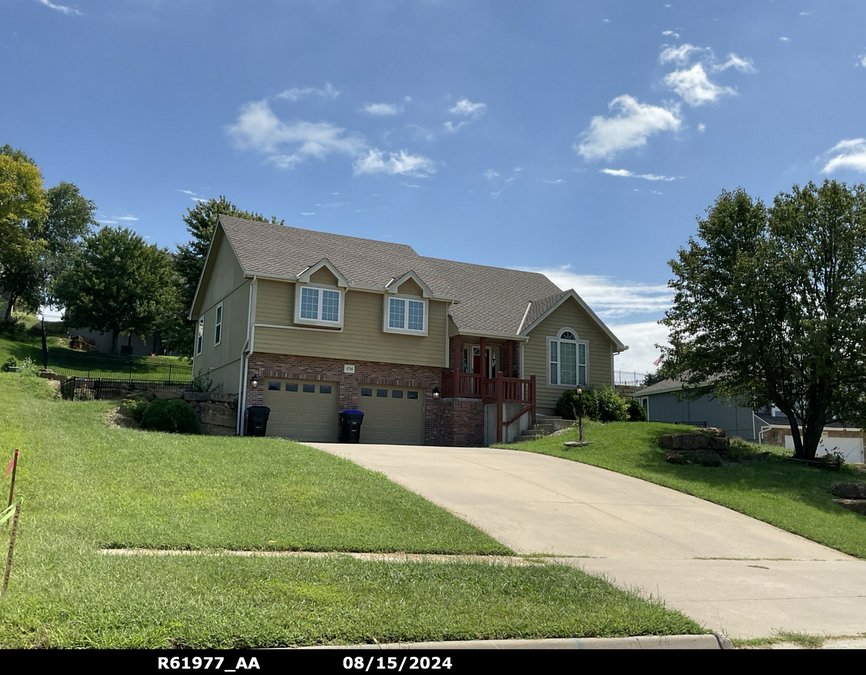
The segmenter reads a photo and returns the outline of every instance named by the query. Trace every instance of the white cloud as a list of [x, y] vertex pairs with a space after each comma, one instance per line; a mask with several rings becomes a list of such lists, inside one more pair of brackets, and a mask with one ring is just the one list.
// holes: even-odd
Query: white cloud
[[418, 155], [410, 155], [404, 149], [396, 153], [392, 152], [387, 153], [371, 147], [365, 156], [357, 158], [353, 165], [355, 175], [382, 173], [392, 175], [396, 174], [418, 176], [423, 176], [436, 172], [435, 163], [428, 158]]
[[703, 133], [706, 129], [706, 125], [703, 123], [699, 123], [698, 126], [698, 130]]
[[484, 177], [488, 180], [493, 181], [501, 175], [492, 169], [489, 169], [483, 173]]
[[366, 104], [363, 110], [368, 114], [376, 116], [393, 116], [402, 112], [402, 107], [392, 104], [382, 103]]
[[411, 188], [420, 188], [423, 186], [416, 184], [412, 184], [405, 182], [401, 182], [401, 185]]
[[608, 324], [610, 330], [630, 349], [614, 357], [614, 366], [624, 379], [630, 379], [632, 373], [636, 373], [636, 379], [641, 379], [644, 374], [656, 371], [657, 367], [653, 364], [661, 354], [660, 350], [654, 346], [667, 344], [668, 336], [668, 328], [655, 321], [644, 322], [621, 324]]
[[324, 98], [335, 99], [342, 93], [338, 90], [330, 83], [326, 83], [325, 88], [306, 87], [308, 88], [294, 88], [284, 91], [275, 97], [279, 99], [287, 99], [294, 102], [310, 96], [320, 96]]
[[544, 179], [543, 183], [544, 182], [548, 184], [564, 184], [566, 181], [563, 179], [556, 179], [552, 180]]
[[207, 199], [202, 198], [192, 197], [191, 199], [196, 202], [200, 203], [204, 203], [208, 201]]
[[65, 14], [74, 14], [82, 16], [81, 12], [75, 9], [68, 7], [60, 5], [56, 5], [52, 3], [48, 0], [37, 0], [42, 4], [50, 8], [61, 12]]
[[130, 222], [134, 222], [139, 220], [139, 218], [138, 217], [130, 216], [124, 216], [120, 217], [117, 217], [117, 220], [121, 221]]
[[789, 41], [789, 38], [784, 36], [779, 38], [780, 41], [787, 42]]
[[625, 169], [610, 169], [606, 168], [599, 171], [602, 173], [617, 177], [627, 177], [638, 178], [653, 181], [672, 181], [677, 180], [677, 177], [670, 177], [662, 175], [650, 174], [637, 174]]
[[666, 63], [673, 62], [679, 65], [685, 65], [691, 59], [692, 55], [703, 53], [708, 50], [691, 45], [687, 43], [678, 47], [666, 47], [660, 54], [659, 59], [661, 63]]
[[192, 191], [179, 189], [176, 191], [189, 195], [195, 195], [196, 193]]
[[108, 224], [117, 224], [118, 220], [102, 219], [97, 219], [97, 223], [98, 222], [103, 225]]
[[610, 20], [608, 19], [603, 19], [602, 23], [610, 23]]
[[860, 172], [866, 172], [866, 139], [862, 138], [844, 140], [840, 142], [825, 154], [825, 156], [834, 155], [828, 159], [822, 170], [823, 173], [831, 173], [840, 169], [848, 169]]
[[661, 33], [666, 36], [671, 36], [676, 38], [680, 38], [679, 34], [671, 30], [666, 30]]
[[612, 100], [608, 108], [615, 114], [611, 117], [597, 116], [592, 118], [589, 128], [580, 135], [580, 143], [575, 142], [574, 149], [587, 160], [611, 157], [625, 150], [645, 146], [648, 137], [663, 131], [676, 131], [680, 129], [681, 121], [677, 108], [668, 108], [640, 103], [631, 95], [622, 95]]
[[463, 98], [456, 103], [455, 106], [448, 110], [453, 114], [471, 116], [474, 120], [485, 114], [488, 105], [484, 103], [474, 103], [465, 98]]
[[301, 215], [304, 216], [314, 216], [317, 214], [314, 212], [302, 212]]
[[[280, 122], [265, 100], [244, 105], [236, 123], [225, 128], [238, 149], [252, 149], [272, 155], [268, 159], [281, 168], [292, 168], [309, 157], [322, 159], [332, 154], [341, 154], [356, 157], [367, 147], [362, 137], [326, 122], [314, 123], [302, 121], [291, 123]], [[284, 148], [292, 149], [291, 154], [278, 154]]]
[[662, 312], [671, 306], [673, 292], [665, 285], [642, 284], [613, 277], [597, 275], [584, 275], [573, 272], [570, 265], [557, 267], [527, 270], [544, 274], [559, 287], [564, 290], [573, 288], [600, 317], [604, 319]]
[[861, 60], [859, 60], [859, 65], [865, 68], [866, 68], [866, 54], [857, 57]]
[[725, 95], [733, 95], [737, 94], [732, 88], [719, 86], [710, 81], [701, 63], [697, 63], [689, 69], [675, 71], [667, 75], [664, 80], [665, 84], [678, 93], [689, 106], [698, 106], [713, 102]]
[[731, 67], [732, 67], [741, 72], [751, 74], [756, 72], [752, 60], [748, 58], [742, 58], [733, 53], [730, 53], [726, 62], [722, 64], [717, 64], [712, 67], [715, 72], [723, 71]]
[[469, 123], [466, 121], [462, 121], [455, 125], [450, 121], [446, 121], [444, 124], [445, 127], [451, 134], [456, 132], [462, 127]]

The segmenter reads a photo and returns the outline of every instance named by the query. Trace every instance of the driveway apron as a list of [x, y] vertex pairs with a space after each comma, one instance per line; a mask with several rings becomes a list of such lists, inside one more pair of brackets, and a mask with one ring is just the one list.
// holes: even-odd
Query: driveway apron
[[866, 563], [720, 506], [663, 487], [587, 465], [538, 454], [488, 448], [460, 448], [316, 443], [312, 445], [378, 472], [470, 522], [519, 553], [541, 553], [554, 556], [557, 561], [603, 576], [620, 586], [663, 600], [668, 606], [679, 609], [708, 628], [735, 638], [768, 637], [779, 631], [833, 635], [854, 635], [866, 632]]

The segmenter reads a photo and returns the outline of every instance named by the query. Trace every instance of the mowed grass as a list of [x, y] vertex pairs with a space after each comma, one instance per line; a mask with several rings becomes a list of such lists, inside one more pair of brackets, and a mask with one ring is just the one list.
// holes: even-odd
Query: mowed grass
[[[192, 380], [190, 364], [186, 359], [168, 356], [139, 356], [127, 355], [121, 356], [96, 352], [83, 352], [71, 349], [68, 345], [66, 330], [60, 323], [46, 323], [47, 344], [49, 351], [48, 367], [71, 376], [116, 378], [150, 376], [167, 377], [172, 366], [171, 380]], [[0, 365], [11, 356], [21, 362], [27, 357], [40, 367], [43, 363], [40, 328], [31, 317], [27, 317], [25, 323], [30, 326], [26, 332], [14, 339], [7, 336], [0, 337]]]
[[[178, 436], [110, 428], [104, 423], [112, 403], [51, 400], [43, 381], [14, 374], [0, 374], [0, 456], [18, 446], [22, 451], [17, 494], [25, 495], [9, 593], [0, 603], [0, 645], [7, 647], [193, 648], [254, 647], [490, 638], [574, 637], [698, 633], [703, 629], [688, 618], [569, 567], [556, 565], [512, 566], [480, 562], [445, 563], [360, 561], [346, 557], [304, 558], [232, 555], [223, 549], [346, 551], [390, 551], [488, 554], [509, 553], [507, 548], [438, 507], [349, 462], [287, 441]], [[104, 546], [205, 549], [208, 555], [112, 556], [98, 552]], [[4, 553], [9, 530], [0, 530], [0, 551]]]
[[864, 517], [847, 510], [833, 502], [829, 486], [834, 482], [866, 482], [866, 476], [851, 469], [833, 471], [799, 465], [784, 459], [785, 449], [772, 446], [753, 446], [756, 453], [771, 451], [771, 455], [764, 461], [752, 461], [715, 467], [669, 464], [657, 442], [658, 435], [665, 433], [680, 433], [690, 429], [670, 424], [622, 422], [609, 424], [591, 423], [584, 432], [591, 445], [583, 448], [565, 448], [563, 442], [577, 440], [577, 429], [562, 434], [501, 447], [551, 455], [607, 469], [662, 485], [724, 506], [854, 556], [866, 559], [866, 529]]

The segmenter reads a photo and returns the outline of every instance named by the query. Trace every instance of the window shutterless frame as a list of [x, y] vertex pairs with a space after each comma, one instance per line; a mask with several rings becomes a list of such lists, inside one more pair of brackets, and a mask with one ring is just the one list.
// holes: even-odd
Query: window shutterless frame
[[428, 335], [428, 320], [429, 304], [427, 299], [414, 296], [402, 296], [386, 295], [384, 299], [383, 332], [424, 336]]
[[338, 328], [343, 326], [345, 292], [341, 289], [308, 284], [296, 284], [294, 323], [326, 327], [334, 327]]
[[562, 328], [555, 337], [549, 336], [547, 340], [548, 385], [569, 388], [580, 386], [586, 386], [588, 382], [588, 342], [584, 340], [579, 340], [576, 332], [569, 328]]
[[196, 339], [196, 350], [195, 348], [196, 357], [202, 353], [203, 344], [204, 326], [205, 324], [204, 317], [200, 317], [198, 324]]
[[223, 318], [223, 302], [216, 306], [215, 318], [214, 346], [220, 345], [221, 340], [221, 330]]

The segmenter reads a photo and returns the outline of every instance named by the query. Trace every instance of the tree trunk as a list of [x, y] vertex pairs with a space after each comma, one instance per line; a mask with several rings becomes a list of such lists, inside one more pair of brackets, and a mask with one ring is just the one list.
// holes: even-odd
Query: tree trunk
[[10, 292], [10, 294], [6, 308], [4, 318], [4, 322], [8, 322], [11, 318], [14, 303], [17, 298], [17, 296], [14, 292]]
[[111, 354], [119, 354], [119, 329], [112, 329], [112, 339]]

